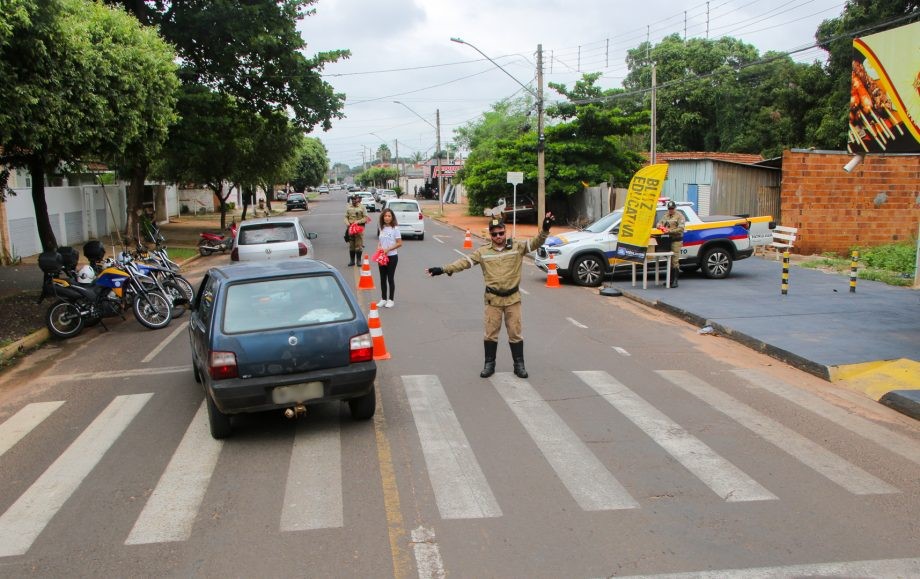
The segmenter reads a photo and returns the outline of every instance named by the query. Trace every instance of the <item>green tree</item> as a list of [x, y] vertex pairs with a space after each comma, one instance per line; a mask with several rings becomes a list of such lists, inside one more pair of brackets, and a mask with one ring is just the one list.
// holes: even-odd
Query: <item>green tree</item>
[[[343, 117], [344, 94], [334, 92], [332, 86], [322, 80], [320, 73], [325, 64], [350, 56], [347, 50], [322, 52], [310, 57], [304, 55], [306, 44], [297, 29], [297, 22], [315, 12], [311, 7], [317, 0], [214, 0], [207, 2], [166, 2], [162, 0], [108, 0], [126, 8], [143, 21], [156, 25], [165, 39], [174, 45], [180, 58], [180, 76], [183, 92], [188, 100], [198, 100], [202, 88], [231, 98], [235, 108], [268, 118], [274, 114], [287, 114], [294, 125], [305, 133], [320, 125], [325, 131], [331, 128], [331, 119]], [[225, 136], [220, 133], [211, 133], [194, 140], [197, 147], [226, 149], [226, 143], [215, 144]], [[210, 156], [207, 151], [199, 151], [190, 158], [206, 161]], [[189, 129], [178, 127], [188, 119], [184, 118], [175, 126], [176, 133], [189, 134]], [[238, 160], [248, 158], [245, 149], [231, 156]], [[210, 167], [198, 167], [194, 172], [204, 174], [211, 173]], [[187, 120], [193, 125], [202, 126], [196, 120]], [[239, 145], [246, 146], [245, 140], [235, 140]], [[233, 168], [233, 173], [246, 168], [240, 166]], [[166, 166], [178, 166], [172, 160]]]
[[166, 126], [174, 119], [175, 86], [174, 54], [153, 30], [143, 28], [137, 21], [121, 11], [83, 0], [19, 0], [0, 11], [0, 94], [0, 162], [29, 169], [33, 177], [32, 197], [39, 236], [44, 250], [56, 249], [57, 242], [49, 221], [43, 177], [62, 162], [99, 161], [111, 162], [120, 159], [146, 139], [152, 141], [142, 146], [153, 151], [165, 135]]
[[389, 147], [385, 144], [381, 144], [378, 148], [375, 155], [375, 159], [380, 162], [389, 162], [392, 157], [392, 153]]
[[321, 185], [325, 180], [329, 165], [328, 151], [320, 140], [316, 138], [305, 138], [298, 152], [295, 168], [291, 175], [290, 180], [296, 190], [302, 191], [307, 187]]

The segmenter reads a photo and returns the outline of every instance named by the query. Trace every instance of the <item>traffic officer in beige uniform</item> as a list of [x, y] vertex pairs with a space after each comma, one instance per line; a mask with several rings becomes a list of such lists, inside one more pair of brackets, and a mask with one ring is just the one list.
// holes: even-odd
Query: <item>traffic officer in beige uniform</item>
[[671, 240], [670, 251], [674, 253], [671, 258], [671, 282], [670, 287], [674, 288], [678, 288], [679, 266], [680, 253], [682, 246], [682, 239], [685, 228], [686, 221], [684, 215], [680, 212], [676, 210], [676, 203], [670, 200], [667, 205], [667, 212], [659, 222], [657, 228], [668, 234]]
[[536, 237], [527, 241], [506, 240], [505, 226], [501, 219], [493, 218], [489, 225], [491, 242], [468, 255], [442, 267], [431, 267], [426, 270], [431, 277], [445, 273], [449, 275], [468, 269], [477, 264], [481, 267], [485, 283], [484, 341], [485, 363], [480, 376], [486, 378], [494, 374], [498, 341], [502, 323], [504, 319], [513, 360], [514, 374], [522, 379], [528, 377], [524, 361], [522, 327], [521, 295], [519, 291], [524, 256], [540, 247], [546, 239], [553, 220], [552, 213], [546, 213], [541, 230]]
[[[346, 208], [344, 223], [348, 227], [355, 223], [363, 226], [370, 221], [370, 217], [366, 213], [359, 195], [352, 195], [351, 200], [352, 204]], [[346, 229], [346, 242], [348, 240], [350, 260], [347, 266], [361, 265], [362, 256], [364, 245], [364, 237], [363, 233], [351, 235]]]

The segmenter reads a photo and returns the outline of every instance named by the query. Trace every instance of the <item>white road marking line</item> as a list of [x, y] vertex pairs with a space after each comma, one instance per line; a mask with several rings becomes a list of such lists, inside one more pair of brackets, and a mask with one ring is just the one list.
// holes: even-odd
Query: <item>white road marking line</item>
[[443, 239], [442, 238], [452, 239], [450, 238], [453, 236], [436, 234], [432, 236], [434, 237], [433, 238], [440, 243], [443, 244], [445, 243]]
[[522, 288], [519, 288], [520, 293], [521, 293], [525, 295], [530, 295], [530, 292]]
[[280, 531], [301, 531], [305, 530], [344, 527], [340, 426], [337, 421], [333, 424], [324, 424], [322, 429], [308, 428], [308, 424], [299, 424], [295, 436], [288, 473], [280, 524]]
[[148, 363], [166, 347], [176, 336], [185, 331], [188, 325], [187, 321], [181, 324], [167, 337], [141, 360], [142, 363]]
[[502, 513], [449, 401], [438, 377], [433, 375], [409, 375], [402, 378], [420, 440], [429, 475], [441, 517], [445, 519], [461, 519], [499, 517]]
[[842, 408], [838, 407], [819, 397], [804, 390], [793, 386], [757, 370], [751, 369], [733, 369], [734, 373], [754, 386], [780, 396], [793, 403], [867, 439], [892, 452], [900, 455], [915, 463], [920, 465], [920, 445], [912, 439], [876, 424]]
[[133, 377], [166, 374], [181, 373], [185, 372], [191, 375], [192, 369], [191, 365], [185, 365], [183, 366], [178, 366], [155, 368], [132, 369], [112, 370], [108, 371], [47, 376], [43, 376], [35, 380], [35, 382], [56, 384], [61, 382], [70, 381], [90, 381], [114, 378], [129, 378]]
[[0, 424], [0, 457], [16, 444], [62, 405], [65, 401], [52, 401], [48, 402], [32, 403], [21, 409], [2, 424]]
[[55, 515], [153, 395], [153, 393], [117, 396], [82, 433], [45, 471], [30, 487], [0, 518], [0, 557], [24, 554]]
[[648, 579], [716, 579], [730, 578], [757, 579], [771, 579], [789, 577], [864, 577], [897, 578], [920, 576], [920, 559], [891, 559], [889, 560], [874, 560], [767, 567], [730, 569], [654, 575], [624, 576], [624, 579], [636, 579], [640, 577]]
[[613, 346], [612, 348], [618, 353], [624, 356], [630, 356], [630, 353], [626, 350], [624, 348], [620, 347]]
[[434, 532], [430, 529], [421, 526], [413, 530], [411, 534], [416, 565], [419, 579], [442, 579], [446, 577], [446, 574]]
[[574, 319], [570, 317], [568, 317], [565, 319], [577, 327], [584, 329], [588, 329], [588, 326], [582, 324]]
[[144, 544], [186, 540], [190, 537], [193, 525], [222, 448], [222, 441], [213, 439], [210, 434], [205, 400], [200, 406], [124, 544]]
[[668, 417], [607, 373], [596, 371], [574, 371], [577, 376], [631, 421], [724, 500], [730, 502], [777, 500], [777, 497], [746, 474]]
[[850, 492], [856, 494], [882, 494], [899, 493], [897, 489], [808, 439], [684, 371], [658, 370], [657, 373], [677, 386], [687, 391], [792, 456]]
[[528, 382], [518, 379], [510, 373], [497, 373], [490, 380], [529, 434], [571, 495], [583, 510], [592, 511], [639, 508], [639, 505], [619, 482]]

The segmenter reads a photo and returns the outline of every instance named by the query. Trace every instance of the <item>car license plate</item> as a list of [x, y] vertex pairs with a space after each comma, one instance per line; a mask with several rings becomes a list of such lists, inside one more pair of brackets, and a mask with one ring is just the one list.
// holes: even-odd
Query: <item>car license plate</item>
[[285, 404], [302, 402], [322, 397], [324, 393], [323, 383], [319, 381], [305, 383], [292, 385], [291, 386], [277, 387], [272, 390], [272, 399], [275, 404]]

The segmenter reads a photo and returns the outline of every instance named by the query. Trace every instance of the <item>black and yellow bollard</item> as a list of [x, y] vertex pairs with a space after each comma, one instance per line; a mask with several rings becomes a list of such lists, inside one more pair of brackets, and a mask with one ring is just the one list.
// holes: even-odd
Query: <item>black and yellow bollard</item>
[[856, 289], [857, 279], [857, 272], [859, 253], [857, 250], [853, 250], [851, 258], [850, 276], [850, 280], [849, 289], [850, 293], [855, 293]]
[[787, 295], [788, 291], [789, 277], [789, 267], [790, 255], [788, 251], [783, 251], [783, 261], [781, 289], [781, 295]]

